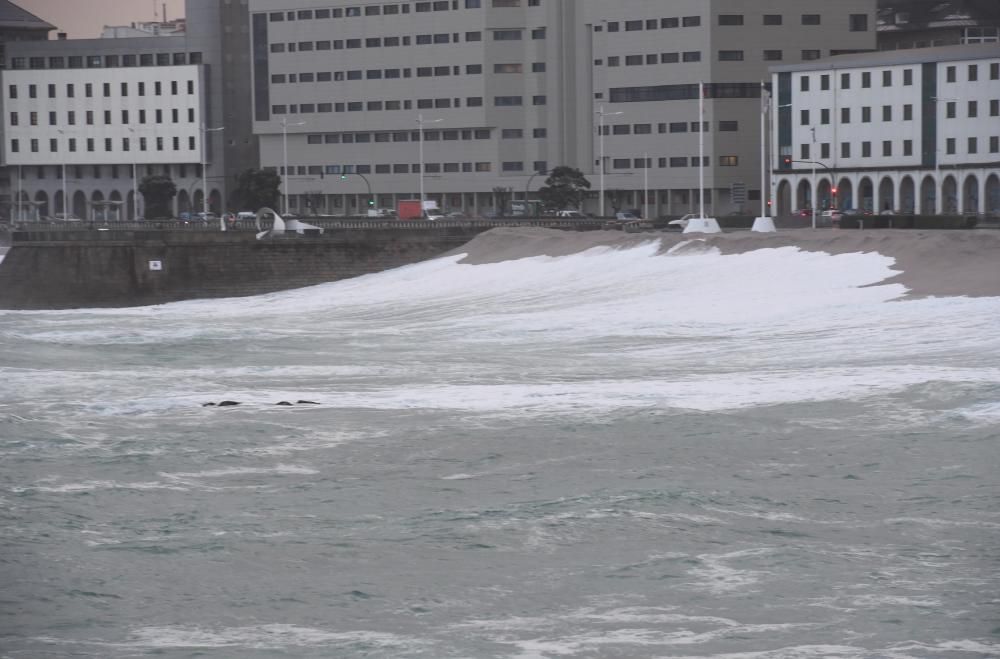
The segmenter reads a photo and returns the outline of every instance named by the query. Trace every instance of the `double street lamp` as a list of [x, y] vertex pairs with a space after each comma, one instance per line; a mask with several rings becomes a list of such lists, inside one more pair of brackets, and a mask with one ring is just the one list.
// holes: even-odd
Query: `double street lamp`
[[207, 164], [206, 162], [208, 133], [224, 131], [225, 127], [207, 128], [205, 124], [202, 125], [203, 136], [202, 145], [202, 160], [201, 164], [202, 172], [203, 211], [203, 218], [207, 223], [208, 217], [208, 200], [207, 177]]
[[599, 213], [601, 217], [604, 217], [605, 209], [605, 159], [604, 148], [605, 126], [605, 117], [610, 116], [622, 115], [624, 112], [605, 112], [602, 103], [596, 113], [599, 118], [599, 131], [600, 157], [600, 194]]
[[302, 126], [306, 123], [303, 121], [292, 123], [288, 123], [286, 118], [282, 117], [281, 123], [282, 129], [283, 160], [282, 179], [282, 186], [283, 214], [287, 216], [288, 210], [288, 166], [287, 143], [287, 131], [288, 127]]
[[423, 127], [425, 123], [439, 123], [444, 119], [424, 119], [422, 114], [419, 114], [417, 119], [419, 134], [419, 193], [421, 205], [421, 216], [423, 218], [425, 197], [424, 186], [424, 157], [423, 153], [424, 131]]

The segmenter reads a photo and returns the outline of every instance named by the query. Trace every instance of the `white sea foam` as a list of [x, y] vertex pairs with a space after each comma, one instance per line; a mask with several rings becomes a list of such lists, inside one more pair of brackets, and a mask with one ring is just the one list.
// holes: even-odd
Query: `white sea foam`
[[384, 650], [394, 650], [398, 651], [413, 650], [426, 642], [421, 640], [393, 634], [367, 631], [332, 632], [308, 627], [285, 624], [266, 624], [255, 626], [208, 629], [185, 627], [146, 627], [135, 630], [132, 634], [133, 639], [127, 646], [153, 648], [215, 648], [236, 647], [279, 650], [291, 647], [342, 646], [356, 644], [362, 644]]

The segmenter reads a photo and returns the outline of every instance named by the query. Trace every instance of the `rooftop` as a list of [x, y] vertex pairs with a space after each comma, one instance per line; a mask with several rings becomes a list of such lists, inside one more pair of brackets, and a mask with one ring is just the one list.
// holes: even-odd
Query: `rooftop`
[[8, 0], [0, 0], [0, 28], [13, 28], [43, 30], [54, 30], [56, 27], [25, 10]]
[[1000, 59], [1000, 44], [990, 43], [986, 44], [962, 45], [902, 50], [877, 51], [837, 56], [797, 64], [770, 66], [771, 73], [843, 69], [953, 61], [988, 59]]

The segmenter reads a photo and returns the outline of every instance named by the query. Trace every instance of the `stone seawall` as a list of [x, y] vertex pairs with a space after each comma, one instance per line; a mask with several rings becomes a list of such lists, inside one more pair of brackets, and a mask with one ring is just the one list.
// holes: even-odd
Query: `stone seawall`
[[0, 309], [55, 309], [139, 306], [189, 299], [246, 296], [318, 284], [373, 273], [433, 258], [460, 246], [489, 227], [469, 226], [422, 228], [376, 227], [329, 230], [321, 236], [291, 236], [258, 241], [252, 232], [112, 231], [14, 232], [12, 246], [0, 266]]

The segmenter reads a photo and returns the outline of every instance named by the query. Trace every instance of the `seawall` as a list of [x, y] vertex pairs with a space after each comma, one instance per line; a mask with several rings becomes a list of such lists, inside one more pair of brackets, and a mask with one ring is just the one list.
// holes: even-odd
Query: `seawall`
[[56, 309], [139, 306], [189, 299], [246, 296], [318, 284], [386, 270], [432, 258], [462, 245], [491, 225], [467, 225], [404, 227], [394, 226], [331, 229], [320, 235], [282, 237], [257, 240], [252, 231], [119, 230], [41, 231], [16, 231], [11, 234], [11, 248], [0, 265], [0, 309]]

